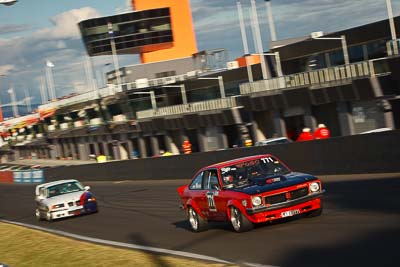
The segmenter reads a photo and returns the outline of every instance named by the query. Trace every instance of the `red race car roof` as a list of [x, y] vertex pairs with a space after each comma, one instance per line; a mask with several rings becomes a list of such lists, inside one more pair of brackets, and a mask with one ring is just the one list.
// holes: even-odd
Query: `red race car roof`
[[257, 155], [245, 157], [235, 159], [218, 163], [210, 165], [202, 169], [213, 168], [221, 168], [229, 166], [235, 164], [248, 161], [271, 156], [277, 158], [273, 155], [269, 154], [264, 154], [260, 155]]

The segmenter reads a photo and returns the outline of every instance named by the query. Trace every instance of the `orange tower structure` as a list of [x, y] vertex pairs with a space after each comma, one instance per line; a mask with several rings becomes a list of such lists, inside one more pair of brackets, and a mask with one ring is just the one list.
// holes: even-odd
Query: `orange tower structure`
[[148, 63], [181, 58], [193, 56], [191, 55], [197, 52], [197, 47], [190, 6], [189, 0], [132, 0], [132, 6], [135, 11], [141, 11], [151, 9], [169, 7], [170, 9], [173, 38], [174, 38], [173, 47], [156, 51], [141, 53], [141, 59], [142, 63]]

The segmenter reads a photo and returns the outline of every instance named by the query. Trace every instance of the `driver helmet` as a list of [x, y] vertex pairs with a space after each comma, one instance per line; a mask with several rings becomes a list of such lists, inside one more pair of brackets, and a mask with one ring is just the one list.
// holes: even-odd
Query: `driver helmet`
[[228, 176], [224, 176], [223, 179], [224, 183], [227, 184], [234, 182], [233, 181], [233, 176], [231, 175], [226, 175]]

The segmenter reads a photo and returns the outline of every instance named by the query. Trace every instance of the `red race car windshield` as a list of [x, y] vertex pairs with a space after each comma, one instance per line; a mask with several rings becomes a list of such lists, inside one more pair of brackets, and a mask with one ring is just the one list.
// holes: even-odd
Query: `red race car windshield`
[[259, 178], [265, 178], [273, 176], [284, 175], [290, 173], [290, 170], [275, 158], [271, 156], [267, 157], [238, 163], [230, 166], [221, 168], [221, 175], [224, 186], [228, 188], [233, 187], [239, 186], [246, 185], [253, 182]]

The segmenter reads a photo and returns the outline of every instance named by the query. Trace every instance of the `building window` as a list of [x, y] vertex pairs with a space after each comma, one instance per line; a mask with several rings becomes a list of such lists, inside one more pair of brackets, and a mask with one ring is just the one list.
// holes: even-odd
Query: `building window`
[[343, 50], [341, 49], [342, 50], [338, 50], [330, 52], [329, 55], [331, 66], [333, 66], [344, 65], [344, 61]]
[[364, 58], [363, 46], [353, 46], [348, 49], [349, 57], [349, 59], [351, 63], [356, 62], [362, 61], [366, 60]]
[[176, 71], [168, 71], [164, 72], [158, 73], [155, 74], [155, 78], [162, 78], [167, 77], [176, 76]]
[[371, 59], [379, 58], [387, 56], [386, 45], [386, 40], [381, 40], [367, 44], [368, 58]]

